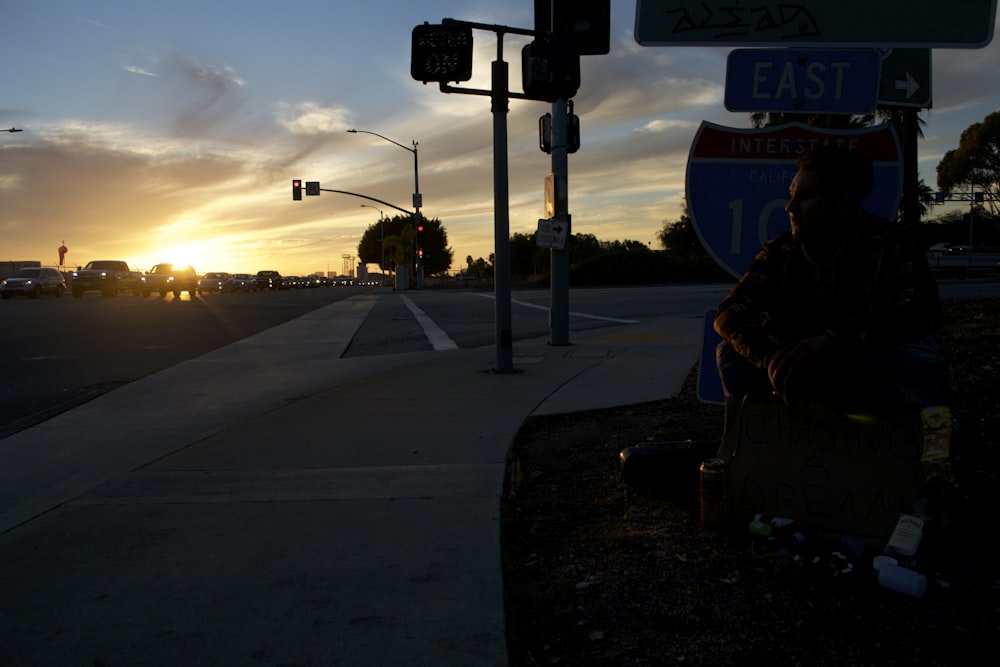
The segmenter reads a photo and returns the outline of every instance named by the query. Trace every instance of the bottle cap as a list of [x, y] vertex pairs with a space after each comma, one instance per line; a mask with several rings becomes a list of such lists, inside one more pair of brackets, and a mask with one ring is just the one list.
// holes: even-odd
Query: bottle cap
[[875, 571], [880, 571], [883, 565], [892, 565], [894, 566], [898, 564], [898, 561], [894, 558], [884, 555], [878, 555], [873, 558], [872, 565]]

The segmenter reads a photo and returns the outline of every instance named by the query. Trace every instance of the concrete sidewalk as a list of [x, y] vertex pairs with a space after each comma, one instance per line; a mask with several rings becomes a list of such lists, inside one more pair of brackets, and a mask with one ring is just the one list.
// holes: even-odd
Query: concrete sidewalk
[[[338, 359], [375, 300], [367, 296], [337, 303], [303, 318], [134, 383], [0, 443], [0, 655], [6, 665], [507, 665], [498, 522], [507, 451], [525, 417], [653, 401], [676, 394], [700, 351], [701, 319], [688, 317], [614, 328], [552, 348], [542, 340], [514, 343], [514, 374], [491, 373], [494, 348]], [[241, 402], [227, 400], [241, 390], [247, 394]]]

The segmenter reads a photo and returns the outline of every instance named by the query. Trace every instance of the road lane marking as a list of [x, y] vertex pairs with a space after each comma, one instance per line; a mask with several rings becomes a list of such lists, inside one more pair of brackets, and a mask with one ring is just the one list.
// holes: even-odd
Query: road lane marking
[[446, 350], [456, 350], [460, 348], [448, 335], [407, 296], [400, 294], [399, 296], [421, 326], [425, 334], [435, 351]]
[[[596, 320], [604, 321], [627, 324], [642, 324], [641, 320], [624, 319], [571, 311], [568, 314], [572, 316]], [[549, 307], [515, 299], [511, 299], [511, 302], [525, 307], [534, 308], [545, 311], [550, 311]], [[474, 293], [477, 296], [494, 299], [494, 295]]]

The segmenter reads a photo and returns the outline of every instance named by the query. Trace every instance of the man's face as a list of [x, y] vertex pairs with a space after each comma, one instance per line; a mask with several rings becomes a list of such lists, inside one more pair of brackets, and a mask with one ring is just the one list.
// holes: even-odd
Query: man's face
[[835, 208], [834, 203], [827, 190], [821, 186], [819, 177], [815, 172], [807, 170], [799, 170], [793, 178], [789, 188], [790, 201], [785, 208], [789, 215], [793, 238], [800, 242], [819, 239], [831, 232], [834, 221], [832, 219]]

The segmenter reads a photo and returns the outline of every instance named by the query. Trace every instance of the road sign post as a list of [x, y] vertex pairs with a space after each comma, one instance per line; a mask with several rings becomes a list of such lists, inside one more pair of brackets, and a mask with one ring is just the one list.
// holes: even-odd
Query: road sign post
[[728, 0], [637, 0], [635, 39], [641, 46], [692, 46], [743, 45], [776, 46], [803, 45], [849, 47], [982, 48], [993, 39], [997, 0], [963, 0], [959, 2], [932, 0], [801, 0], [791, 3], [786, 0], [759, 0], [754, 2], [738, 3]]
[[875, 186], [861, 206], [874, 215], [891, 220], [896, 216], [901, 194], [901, 175], [899, 143], [894, 130], [888, 125], [851, 130], [828, 130], [797, 123], [758, 129], [737, 129], [703, 122], [693, 142], [687, 167], [686, 188], [689, 210], [693, 225], [703, 245], [717, 263], [735, 277], [740, 277], [766, 241], [789, 229], [788, 216], [784, 209], [788, 201], [788, 187], [796, 171], [795, 163], [800, 155], [824, 145], [839, 145], [868, 154], [874, 160]]

